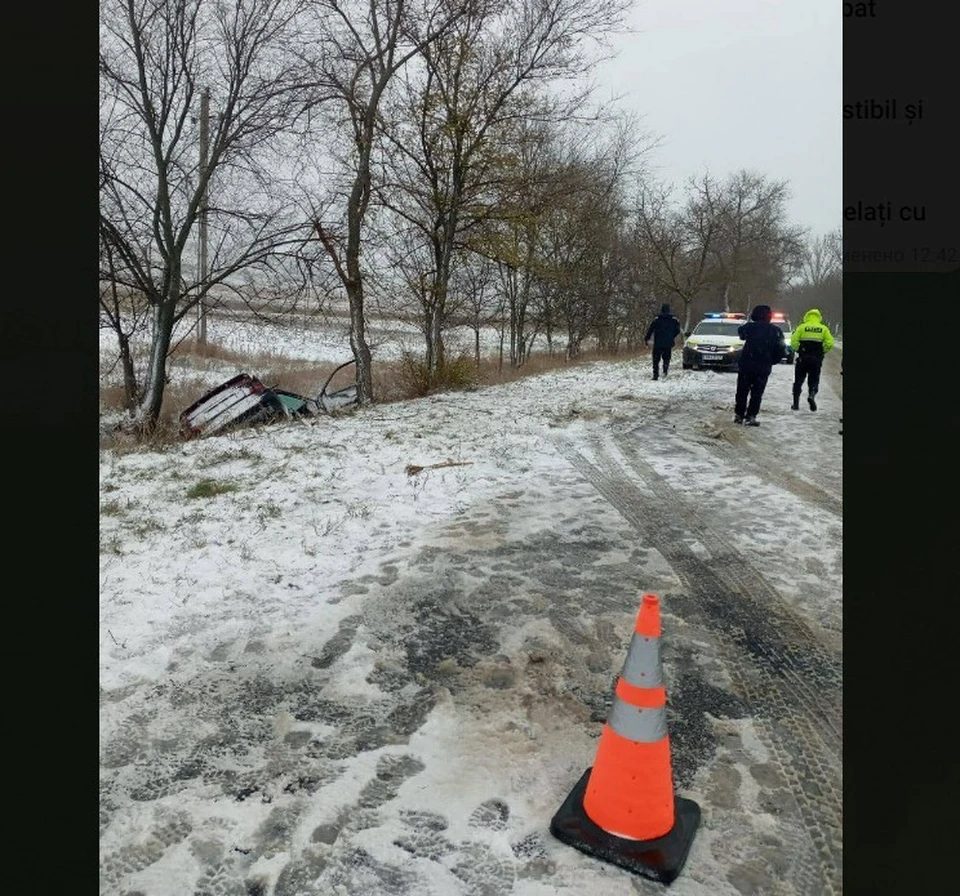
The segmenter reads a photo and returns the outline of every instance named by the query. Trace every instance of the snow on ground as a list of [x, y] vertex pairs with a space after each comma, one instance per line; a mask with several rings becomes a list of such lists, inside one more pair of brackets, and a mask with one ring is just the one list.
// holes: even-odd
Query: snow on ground
[[[171, 383], [189, 383], [197, 398], [241, 372], [263, 377], [264, 373], [257, 365], [262, 357], [280, 357], [301, 364], [316, 365], [315, 387], [307, 392], [313, 398], [336, 367], [352, 359], [346, 318], [314, 315], [291, 315], [272, 321], [260, 321], [253, 327], [248, 317], [238, 314], [210, 314], [207, 330], [208, 343], [236, 353], [243, 361], [173, 355], [168, 364], [167, 374]], [[417, 326], [396, 320], [372, 317], [368, 324], [367, 337], [374, 363], [398, 361], [407, 352], [418, 358], [422, 352], [423, 338]], [[123, 371], [117, 359], [117, 338], [111, 329], [103, 328], [99, 338], [101, 387], [123, 387]], [[469, 327], [454, 327], [445, 331], [446, 347], [449, 358], [462, 353], [474, 357], [476, 335]], [[480, 352], [483, 357], [497, 357], [500, 347], [500, 334], [494, 327], [483, 327], [480, 332]], [[124, 421], [126, 415], [121, 411], [101, 409], [101, 428], [106, 431]], [[192, 334], [192, 322], [187, 320], [175, 331], [174, 342]], [[539, 336], [534, 344], [539, 349], [546, 349], [546, 340]], [[290, 388], [289, 384], [271, 382], [267, 385]], [[563, 352], [563, 342], [555, 344], [555, 351]], [[138, 348], [145, 353], [146, 345], [141, 341]]]
[[[266, 354], [328, 366], [345, 362], [352, 357], [349, 340], [349, 320], [342, 317], [292, 315], [272, 321], [262, 321], [252, 326], [248, 318], [240, 314], [210, 314], [206, 336], [210, 343], [251, 358]], [[368, 324], [367, 338], [375, 361], [396, 361], [407, 351], [417, 355], [422, 351], [423, 337], [415, 325], [396, 320], [372, 317]], [[470, 327], [452, 327], [445, 331], [446, 348], [451, 357], [462, 352], [473, 356], [476, 337]], [[121, 383], [121, 371], [112, 365], [117, 353], [116, 335], [108, 327], [100, 330], [101, 369], [112, 370], [109, 381]], [[494, 327], [483, 327], [480, 332], [480, 350], [483, 357], [495, 356], [499, 350], [500, 334]], [[218, 384], [237, 371], [230, 366], [217, 368], [210, 373], [211, 386]], [[186, 319], [176, 331], [174, 341], [192, 333], [193, 322]], [[534, 346], [545, 347], [545, 340], [540, 336]]]
[[[842, 500], [839, 377], [824, 376], [818, 413], [789, 410], [791, 366], [773, 371], [757, 430], [732, 426], [733, 375], [672, 369], [669, 379], [652, 383], [646, 363], [597, 363], [500, 386], [369, 408], [348, 416], [281, 423], [148, 452], [100, 453], [101, 894], [499, 894], [659, 893], [659, 887], [561, 844], [549, 835], [549, 820], [592, 759], [643, 592], [655, 591], [663, 601], [666, 672], [678, 793], [700, 802], [704, 815], [685, 869], [670, 889], [677, 894], [837, 893], [839, 844], [812, 831], [806, 796], [777, 771], [785, 753], [731, 651], [691, 584], [710, 590], [733, 568], [749, 598], [777, 600], [778, 631], [795, 631], [838, 662], [842, 619]], [[343, 347], [311, 337], [292, 343], [290, 353], [336, 361]], [[254, 342], [213, 329], [212, 337], [253, 352]]]

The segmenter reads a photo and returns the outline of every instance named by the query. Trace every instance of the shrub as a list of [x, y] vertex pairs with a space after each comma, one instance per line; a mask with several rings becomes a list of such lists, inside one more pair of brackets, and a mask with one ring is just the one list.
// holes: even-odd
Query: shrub
[[469, 355], [464, 354], [451, 358], [447, 358], [431, 373], [422, 359], [409, 353], [404, 353], [401, 359], [399, 377], [401, 385], [406, 393], [412, 396], [421, 397], [434, 392], [465, 390], [477, 384], [477, 372], [475, 363]]
[[208, 498], [238, 490], [237, 484], [226, 482], [219, 482], [207, 479], [202, 479], [187, 490], [186, 497], [189, 499], [204, 498]]

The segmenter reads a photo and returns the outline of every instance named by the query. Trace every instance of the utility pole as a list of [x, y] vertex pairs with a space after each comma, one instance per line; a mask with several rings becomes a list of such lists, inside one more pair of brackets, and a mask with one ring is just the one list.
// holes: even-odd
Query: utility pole
[[[201, 95], [200, 116], [200, 175], [202, 187], [199, 215], [199, 282], [201, 290], [205, 289], [208, 273], [208, 247], [207, 243], [208, 193], [209, 131], [209, 114], [210, 92], [209, 87], [204, 87]], [[206, 344], [207, 339], [206, 316], [207, 311], [205, 299], [201, 296], [197, 306], [198, 312], [198, 332], [197, 339], [199, 344]]]

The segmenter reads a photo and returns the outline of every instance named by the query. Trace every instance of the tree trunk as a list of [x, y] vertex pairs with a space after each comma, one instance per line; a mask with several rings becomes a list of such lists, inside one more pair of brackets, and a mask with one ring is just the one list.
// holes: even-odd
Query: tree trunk
[[374, 400], [372, 382], [372, 358], [365, 334], [364, 300], [361, 282], [357, 279], [347, 286], [350, 311], [350, 343], [356, 366], [356, 382], [359, 405], [371, 404]]
[[348, 211], [347, 243], [345, 250], [345, 269], [341, 264], [340, 253], [319, 222], [315, 222], [315, 228], [319, 238], [336, 269], [341, 282], [347, 294], [350, 317], [349, 339], [356, 369], [355, 380], [359, 405], [365, 405], [373, 402], [372, 374], [372, 356], [366, 339], [363, 285], [359, 262], [360, 246], [360, 221], [362, 214], [359, 205], [362, 189], [359, 180], [354, 186]]
[[360, 264], [361, 224], [370, 190], [369, 148], [362, 155], [359, 174], [354, 183], [349, 202], [348, 215], [347, 240], [345, 253], [346, 271], [345, 285], [350, 309], [350, 343], [356, 365], [356, 381], [358, 402], [361, 406], [373, 403], [374, 399], [372, 380], [372, 357], [365, 333], [364, 291]]
[[433, 324], [433, 336], [435, 371], [439, 372], [443, 370], [445, 362], [445, 349], [443, 340], [442, 314], [439, 307], [434, 312], [432, 326]]
[[177, 300], [175, 296], [165, 299], [153, 307], [153, 333], [144, 391], [137, 410], [137, 422], [141, 432], [148, 433], [154, 430], [159, 421], [166, 379], [166, 363], [171, 343], [175, 309]]
[[[443, 326], [446, 315], [446, 300], [448, 296], [452, 262], [458, 219], [458, 215], [455, 209], [444, 216], [442, 226], [434, 230], [433, 243], [435, 270], [432, 280], [433, 331], [434, 357], [434, 367], [429, 369], [431, 374], [441, 371], [445, 363], [445, 348], [443, 338]], [[460, 201], [460, 191], [457, 189], [453, 198], [454, 203]]]
[[139, 388], [131, 352], [129, 337], [125, 333], [117, 332], [124, 382], [125, 406], [132, 413], [136, 411]]
[[424, 308], [423, 332], [425, 344], [424, 360], [427, 373], [431, 378], [437, 369], [436, 350], [434, 342], [434, 312], [432, 308], [428, 306]]
[[512, 366], [517, 366], [518, 317], [517, 299], [516, 299], [512, 285], [509, 300], [510, 324], [509, 357]]
[[501, 304], [500, 312], [499, 337], [498, 360], [498, 373], [502, 373], [504, 358], [505, 332], [506, 328], [505, 316], [503, 313], [503, 309]]

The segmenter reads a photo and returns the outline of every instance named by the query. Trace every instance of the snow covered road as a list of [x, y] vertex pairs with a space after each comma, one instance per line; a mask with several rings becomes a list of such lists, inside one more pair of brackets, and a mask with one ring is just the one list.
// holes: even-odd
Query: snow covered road
[[[669, 728], [677, 792], [700, 803], [704, 815], [684, 870], [670, 890], [681, 896], [839, 893], [842, 864], [842, 444], [838, 377], [825, 374], [817, 413], [789, 410], [792, 367], [780, 366], [771, 377], [757, 430], [732, 424], [733, 375], [676, 370], [667, 381], [651, 382], [645, 364], [597, 364], [499, 387], [377, 408], [313, 425], [298, 422], [204, 440], [154, 454], [104, 452], [101, 461], [101, 893], [119, 896], [371, 894], [476, 896], [661, 892], [662, 888], [553, 840], [548, 822], [593, 757], [643, 592], [661, 595]], [[406, 465], [461, 462], [407, 476]]]

